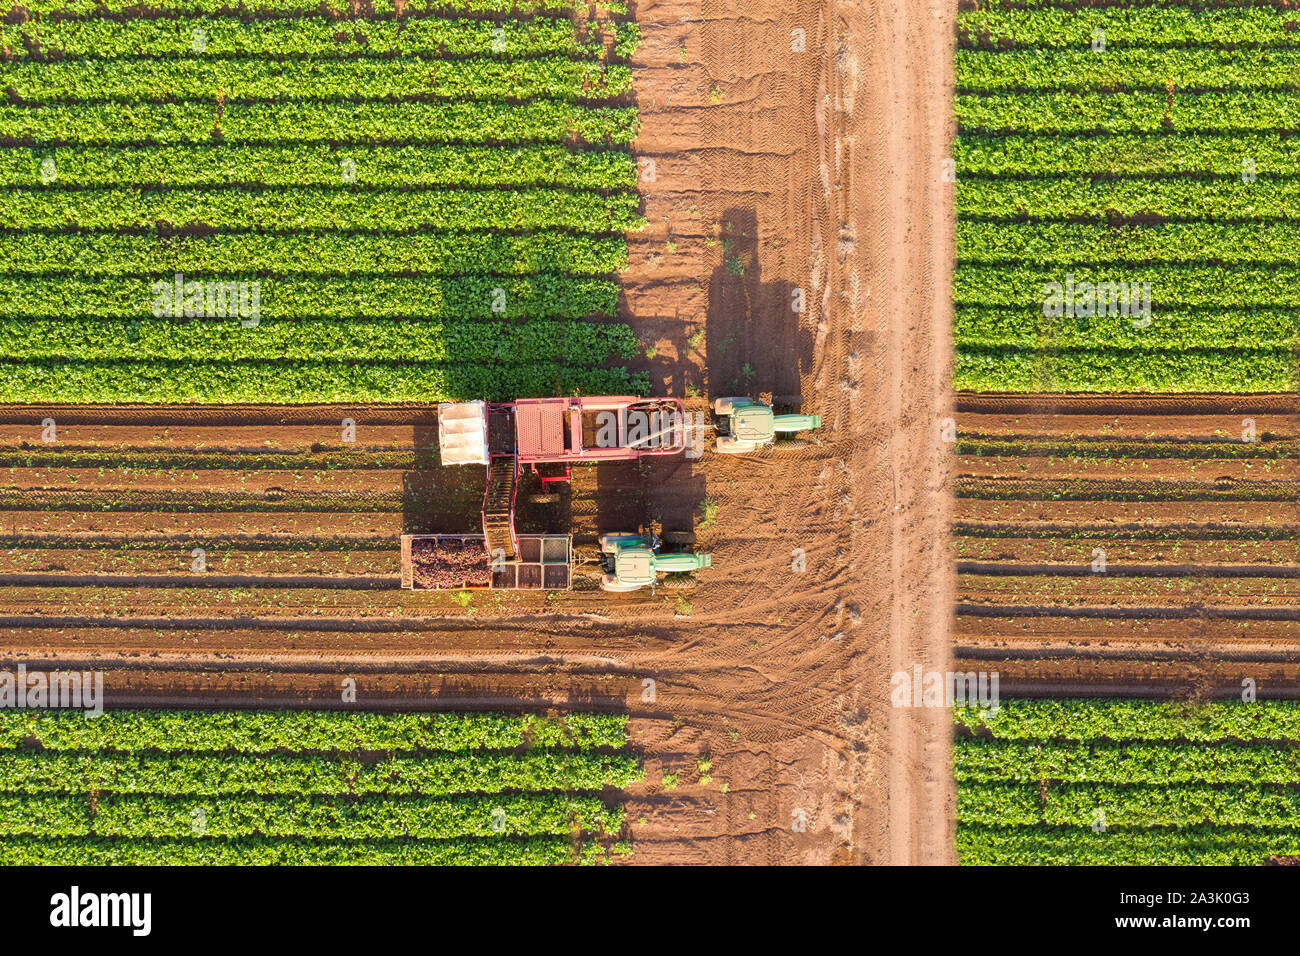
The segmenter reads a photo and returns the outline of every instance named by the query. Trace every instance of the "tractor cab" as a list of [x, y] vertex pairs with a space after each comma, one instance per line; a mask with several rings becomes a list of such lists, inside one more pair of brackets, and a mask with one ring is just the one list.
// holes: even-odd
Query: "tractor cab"
[[654, 584], [659, 573], [686, 573], [705, 568], [711, 567], [711, 555], [707, 553], [684, 553], [664, 554], [660, 552], [660, 542], [657, 535], [628, 534], [603, 535], [600, 539], [601, 562], [604, 573], [599, 584], [603, 590], [614, 592], [629, 592]]
[[756, 403], [734, 406], [731, 418], [731, 433], [740, 441], [764, 444], [774, 440], [775, 432], [775, 414], [769, 406]]
[[[778, 434], [788, 434], [820, 427], [821, 419], [819, 415], [802, 414], [790, 412], [777, 414], [771, 406], [747, 397], [731, 397], [714, 400], [714, 412], [718, 436], [715, 445], [717, 451], [723, 453], [746, 453], [774, 444]], [[798, 397], [785, 404], [798, 405]]]
[[622, 584], [638, 587], [649, 585], [655, 580], [655, 556], [653, 551], [642, 543], [622, 545], [616, 552], [614, 558], [614, 577]]

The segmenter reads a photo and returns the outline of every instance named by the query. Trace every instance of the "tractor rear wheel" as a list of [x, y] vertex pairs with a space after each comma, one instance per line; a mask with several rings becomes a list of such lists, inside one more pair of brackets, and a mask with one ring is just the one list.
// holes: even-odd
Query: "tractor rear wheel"
[[677, 590], [691, 588], [695, 586], [696, 582], [692, 574], [688, 572], [677, 572], [666, 575], [658, 585], [661, 589], [670, 590]]
[[612, 574], [606, 573], [600, 579], [600, 588], [604, 591], [611, 593], [629, 593], [640, 589], [646, 585], [634, 584], [625, 584], [621, 582]]
[[743, 442], [729, 435], [722, 435], [715, 440], [714, 451], [723, 454], [745, 454], [754, 451], [755, 445], [749, 442]]

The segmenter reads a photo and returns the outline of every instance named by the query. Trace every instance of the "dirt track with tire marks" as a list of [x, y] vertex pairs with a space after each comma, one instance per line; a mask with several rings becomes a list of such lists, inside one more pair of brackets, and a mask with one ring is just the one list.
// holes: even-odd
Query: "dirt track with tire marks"
[[1300, 401], [1294, 396], [1024, 396], [962, 395], [957, 398], [958, 466], [954, 542], [958, 563], [958, 609], [954, 652], [962, 669], [999, 670], [1004, 694], [1090, 692], [1200, 694], [1240, 693], [1242, 679], [1255, 679], [1261, 694], [1293, 692], [1300, 672]]

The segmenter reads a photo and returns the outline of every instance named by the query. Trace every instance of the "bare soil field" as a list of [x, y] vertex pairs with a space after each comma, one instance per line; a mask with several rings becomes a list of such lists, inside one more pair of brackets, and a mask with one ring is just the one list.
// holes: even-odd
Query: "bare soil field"
[[[338, 706], [346, 678], [356, 681], [358, 707], [591, 708], [628, 711], [649, 772], [630, 807], [633, 863], [948, 863], [953, 855], [947, 712], [887, 706], [891, 673], [949, 669], [953, 558], [944, 546], [952, 451], [937, 436], [948, 415], [952, 188], [940, 175], [952, 133], [949, 96], [954, 10], [921, 2], [645, 0], [632, 5], [645, 37], [635, 61], [646, 230], [632, 237], [620, 314], [640, 335], [654, 394], [689, 396], [696, 411], [717, 394], [799, 394], [824, 423], [804, 448], [577, 469], [570, 498], [523, 512], [520, 530], [573, 530], [578, 545], [652, 521], [688, 533], [714, 560], [695, 588], [609, 596], [583, 577], [572, 592], [531, 596], [401, 591], [395, 562], [403, 531], [474, 532], [483, 489], [478, 471], [436, 468], [435, 415], [430, 407], [2, 407], [0, 412], [0, 657], [106, 669], [110, 704], [206, 706]], [[356, 442], [343, 442], [344, 418], [356, 423]], [[44, 418], [56, 421], [55, 441], [43, 440]]]
[[958, 666], [999, 670], [1004, 694], [1115, 694], [1240, 695], [1243, 678], [1255, 680], [1261, 695], [1293, 694], [1300, 672], [1300, 619], [1296, 583], [1300, 576], [1300, 508], [1295, 487], [1300, 474], [1300, 416], [1295, 396], [1028, 396], [960, 395], [954, 533], [958, 564], [958, 612], [954, 643]]

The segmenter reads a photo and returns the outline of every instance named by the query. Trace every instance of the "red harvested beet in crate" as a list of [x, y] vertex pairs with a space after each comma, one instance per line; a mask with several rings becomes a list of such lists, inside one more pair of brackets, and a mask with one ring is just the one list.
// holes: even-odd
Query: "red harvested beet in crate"
[[410, 546], [413, 587], [417, 589], [452, 589], [489, 587], [491, 580], [489, 560], [481, 539], [465, 539], [448, 536], [419, 536], [411, 539]]
[[511, 560], [501, 556], [495, 564], [488, 559], [483, 535], [403, 534], [401, 538], [401, 587], [411, 589], [440, 589], [487, 588], [519, 590], [564, 590], [571, 587], [571, 538], [567, 535], [527, 534], [517, 536], [517, 554]]

